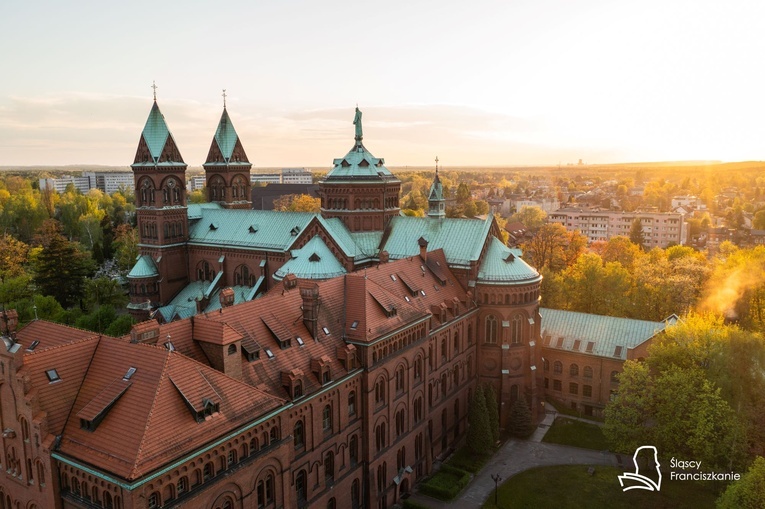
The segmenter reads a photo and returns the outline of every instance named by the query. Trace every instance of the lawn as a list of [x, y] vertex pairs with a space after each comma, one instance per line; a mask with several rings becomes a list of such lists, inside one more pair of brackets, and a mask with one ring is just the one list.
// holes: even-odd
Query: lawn
[[565, 509], [673, 509], [681, 507], [690, 507], [696, 509], [713, 509], [717, 495], [710, 487], [700, 483], [664, 480], [660, 492], [651, 492], [643, 490], [634, 490], [623, 492], [617, 478], [621, 471], [612, 467], [597, 466], [594, 475], [588, 475], [588, 466], [584, 465], [542, 467], [526, 471], [513, 477], [499, 488], [498, 505], [494, 505], [494, 492], [482, 508], [521, 509], [544, 509], [548, 508]]
[[609, 446], [604, 436], [600, 426], [562, 417], [557, 417], [552, 425], [543, 438], [543, 442], [553, 443], [597, 450], [607, 450]]

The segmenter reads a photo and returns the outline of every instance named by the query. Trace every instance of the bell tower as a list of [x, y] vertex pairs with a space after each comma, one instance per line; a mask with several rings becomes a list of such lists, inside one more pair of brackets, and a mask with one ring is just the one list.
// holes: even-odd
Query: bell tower
[[[185, 182], [186, 165], [156, 101], [156, 85], [154, 85], [154, 102], [141, 135], [133, 164], [137, 221], [141, 258], [128, 276], [130, 282], [131, 312], [139, 302], [144, 310], [169, 301], [188, 281], [186, 243], [188, 239], [188, 221]], [[155, 267], [156, 275], [152, 274], [156, 284], [131, 284], [134, 280], [146, 283], [146, 266]]]
[[209, 202], [217, 202], [226, 208], [239, 209], [251, 209], [250, 192], [251, 187], [250, 172], [252, 165], [249, 161], [228, 114], [226, 106], [226, 92], [224, 88], [223, 92], [224, 104], [223, 112], [215, 133], [206, 161], [203, 166], [206, 174], [207, 197]]
[[428, 195], [428, 217], [437, 218], [445, 218], [445, 199], [443, 195], [443, 186], [440, 180], [438, 172], [438, 156], [435, 160], [436, 164], [435, 176]]

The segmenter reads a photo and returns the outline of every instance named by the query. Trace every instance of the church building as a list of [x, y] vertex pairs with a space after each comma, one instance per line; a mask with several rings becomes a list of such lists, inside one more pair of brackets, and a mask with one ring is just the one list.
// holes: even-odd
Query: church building
[[[389, 508], [464, 441], [470, 399], [478, 383], [492, 384], [498, 397], [501, 428], [508, 425], [510, 406], [519, 399], [527, 404], [538, 421], [552, 378], [548, 365], [566, 354], [567, 360], [600, 355], [621, 339], [601, 333], [585, 351], [572, 347], [592, 332], [566, 328], [566, 312], [539, 309], [541, 275], [503, 242], [495, 219], [445, 218], [445, 202], [438, 172], [430, 189], [428, 217], [400, 216], [400, 181], [363, 145], [362, 114], [356, 109], [353, 145], [320, 183], [320, 214], [252, 210], [249, 201], [251, 164], [224, 105], [204, 166], [209, 204], [188, 204], [185, 187], [186, 164], [155, 99], [140, 137], [133, 166], [141, 253], [129, 275], [130, 311], [140, 321], [127, 336], [117, 339], [37, 319], [19, 329], [14, 311], [4, 312], [0, 321], [0, 391], [2, 435], [0, 509], [84, 508], [153, 509], [162, 507], [239, 508]], [[617, 370], [630, 349], [643, 345], [666, 324], [647, 322], [619, 352]], [[577, 392], [576, 404], [602, 409], [609, 395], [598, 389], [598, 401]], [[548, 313], [557, 325], [544, 329]], [[596, 329], [601, 317], [587, 318]]]

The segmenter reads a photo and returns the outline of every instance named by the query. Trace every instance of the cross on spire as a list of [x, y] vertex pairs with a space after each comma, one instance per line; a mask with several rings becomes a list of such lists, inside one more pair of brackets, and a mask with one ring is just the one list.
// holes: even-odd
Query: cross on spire
[[436, 175], [438, 172], [438, 165], [439, 159], [437, 155], [435, 159], [436, 167]]
[[155, 103], [157, 99], [156, 91], [158, 87], [156, 85], [155, 81], [153, 81], [151, 88], [153, 88], [153, 96]]
[[223, 89], [223, 93], [222, 93], [224, 109], [226, 108], [226, 99], [227, 95], [226, 93], [226, 89]]

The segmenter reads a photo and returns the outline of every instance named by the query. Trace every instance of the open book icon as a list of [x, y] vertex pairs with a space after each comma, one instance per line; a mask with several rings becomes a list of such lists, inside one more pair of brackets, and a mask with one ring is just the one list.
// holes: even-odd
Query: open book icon
[[[660, 491], [662, 475], [659, 466], [657, 449], [653, 446], [642, 446], [635, 450], [633, 457], [633, 462], [635, 466], [635, 473], [627, 472], [619, 476], [620, 485], [623, 487], [623, 491], [634, 489], [643, 489], [651, 491]], [[644, 468], [644, 473], [640, 473], [639, 463], [638, 458], [641, 456], [648, 456], [647, 469]]]

